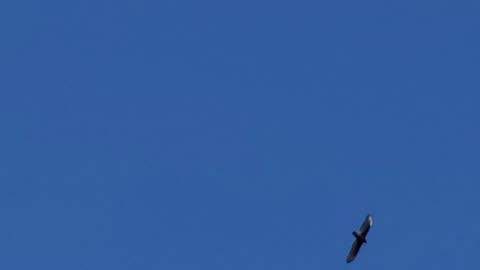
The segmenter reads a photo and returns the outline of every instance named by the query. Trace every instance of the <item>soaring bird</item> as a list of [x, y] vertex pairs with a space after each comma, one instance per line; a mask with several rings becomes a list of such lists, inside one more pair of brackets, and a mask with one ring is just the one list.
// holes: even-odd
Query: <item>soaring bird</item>
[[353, 243], [347, 258], [347, 263], [349, 263], [353, 261], [357, 255], [363, 243], [367, 243], [367, 241], [366, 237], [370, 229], [373, 224], [373, 220], [372, 215], [368, 214], [364, 221], [359, 230], [351, 232], [355, 236], [355, 240]]

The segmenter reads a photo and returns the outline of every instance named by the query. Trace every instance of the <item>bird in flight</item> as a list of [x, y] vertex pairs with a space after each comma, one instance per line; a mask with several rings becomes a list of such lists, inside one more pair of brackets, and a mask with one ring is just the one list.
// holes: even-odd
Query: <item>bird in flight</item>
[[348, 255], [347, 259], [347, 263], [351, 263], [354, 260], [358, 253], [363, 243], [367, 243], [367, 241], [366, 237], [370, 229], [373, 224], [373, 220], [372, 215], [368, 214], [364, 221], [359, 230], [351, 232], [355, 236], [355, 240], [353, 243]]

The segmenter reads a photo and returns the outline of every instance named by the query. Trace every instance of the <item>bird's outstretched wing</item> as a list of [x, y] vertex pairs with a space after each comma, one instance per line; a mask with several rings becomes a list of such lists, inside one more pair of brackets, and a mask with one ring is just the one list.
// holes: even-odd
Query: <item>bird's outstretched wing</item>
[[371, 215], [367, 215], [367, 216], [364, 221], [358, 233], [364, 237], [367, 235], [370, 229], [373, 224], [373, 219]]
[[362, 243], [357, 240], [356, 239], [353, 243], [347, 258], [347, 263], [349, 263], [353, 261], [357, 255], [359, 250], [362, 245]]

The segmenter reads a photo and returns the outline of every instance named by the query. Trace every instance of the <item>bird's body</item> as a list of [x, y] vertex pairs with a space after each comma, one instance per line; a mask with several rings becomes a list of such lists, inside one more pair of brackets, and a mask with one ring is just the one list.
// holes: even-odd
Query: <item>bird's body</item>
[[363, 243], [367, 243], [367, 241], [366, 237], [370, 229], [373, 224], [373, 219], [371, 215], [367, 215], [360, 229], [357, 231], [352, 232], [352, 233], [355, 237], [355, 241], [353, 243], [347, 258], [347, 263], [349, 263], [353, 261], [357, 255]]

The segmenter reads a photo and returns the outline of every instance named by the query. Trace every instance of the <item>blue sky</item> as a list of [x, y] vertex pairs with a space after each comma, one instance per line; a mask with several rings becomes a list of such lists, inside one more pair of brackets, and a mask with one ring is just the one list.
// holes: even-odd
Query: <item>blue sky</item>
[[[208, 270], [321, 269], [474, 269], [477, 265], [479, 243], [480, 169], [479, 81], [480, 63], [480, 2], [476, 1], [234, 1], [3, 1], [0, 5], [0, 124], [0, 269], [118, 269]], [[353, 239], [352, 232], [369, 212], [376, 218], [368, 242], [353, 265], [344, 261]]]

